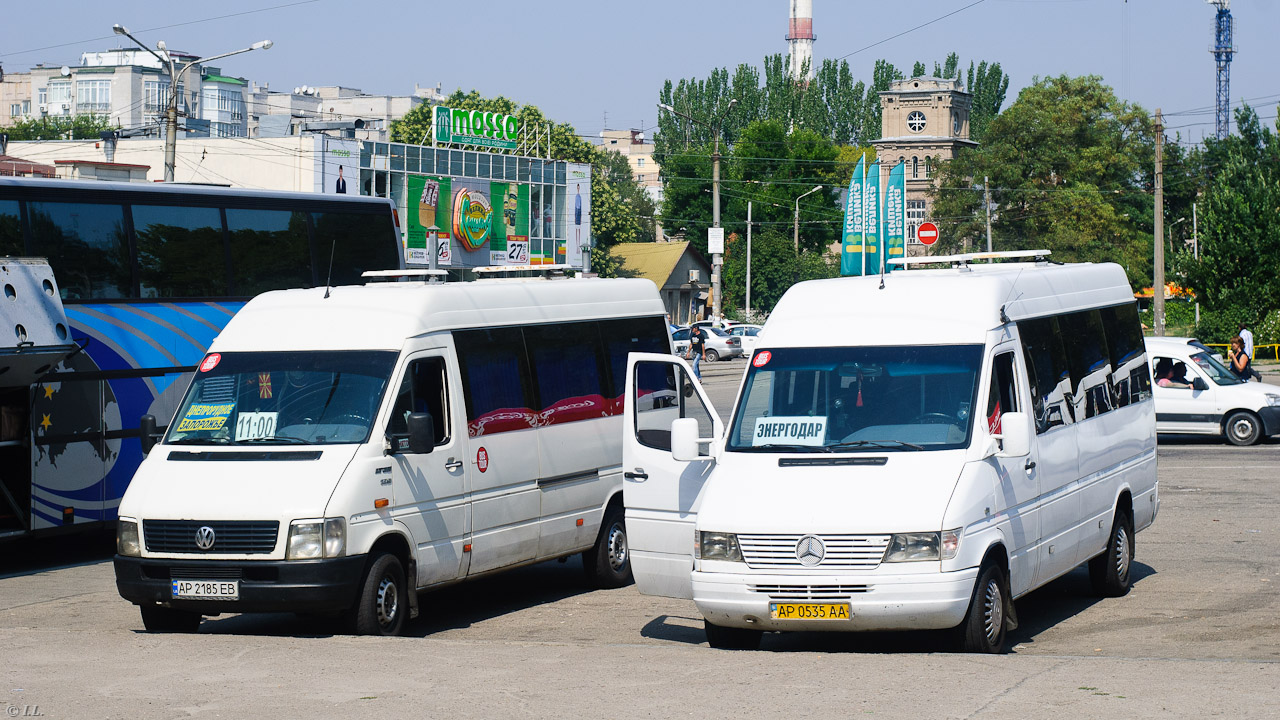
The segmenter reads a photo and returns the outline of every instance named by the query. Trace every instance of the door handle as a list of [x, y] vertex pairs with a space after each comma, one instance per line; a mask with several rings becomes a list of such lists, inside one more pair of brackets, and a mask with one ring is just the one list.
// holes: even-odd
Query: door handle
[[460, 461], [451, 459], [450, 461], [446, 462], [444, 466], [447, 470], [451, 471], [455, 471], [460, 469], [463, 467], [463, 463]]
[[634, 472], [624, 472], [624, 479], [633, 480], [643, 481], [648, 479], [649, 475], [641, 468], [636, 468]]
[[1029, 475], [1036, 467], [1036, 462], [1032, 460], [1027, 460], [1024, 466], [1025, 472]]

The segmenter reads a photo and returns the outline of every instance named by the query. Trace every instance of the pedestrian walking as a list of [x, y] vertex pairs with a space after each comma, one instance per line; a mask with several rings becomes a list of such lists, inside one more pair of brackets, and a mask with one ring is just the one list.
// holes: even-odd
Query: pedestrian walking
[[706, 331], [702, 328], [698, 326], [691, 327], [689, 348], [686, 354], [686, 358], [692, 358], [693, 361], [692, 366], [695, 377], [701, 379], [700, 368], [700, 364], [701, 360], [705, 359]]

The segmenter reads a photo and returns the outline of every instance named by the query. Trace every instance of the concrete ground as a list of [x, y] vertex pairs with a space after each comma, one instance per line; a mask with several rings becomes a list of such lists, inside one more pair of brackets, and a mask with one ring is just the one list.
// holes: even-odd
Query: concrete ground
[[[1216, 440], [1162, 440], [1159, 452], [1162, 507], [1154, 526], [1138, 535], [1134, 589], [1124, 598], [1100, 599], [1091, 594], [1086, 572], [1079, 569], [1018, 601], [1021, 627], [1010, 635], [1010, 653], [1000, 656], [951, 655], [940, 633], [767, 635], [759, 653], [709, 650], [692, 602], [640, 596], [633, 587], [595, 592], [584, 587], [579, 559], [530, 567], [430, 594], [405, 638], [344, 637], [333, 624], [285, 615], [229, 616], [207, 619], [195, 635], [145, 634], [136, 608], [119, 598], [114, 587], [108, 537], [0, 547], [0, 713], [18, 717], [34, 708], [48, 718], [299, 717], [537, 718], [654, 717], [1125, 718], [1280, 717], [1280, 520], [1280, 441], [1240, 449]], [[727, 411], [744, 363], [713, 363], [704, 375], [715, 403]]]

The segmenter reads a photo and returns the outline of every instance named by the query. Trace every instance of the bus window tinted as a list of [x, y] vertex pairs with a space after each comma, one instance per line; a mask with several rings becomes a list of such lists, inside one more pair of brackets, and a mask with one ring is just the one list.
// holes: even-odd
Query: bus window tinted
[[394, 269], [400, 266], [399, 249], [390, 213], [370, 214], [324, 212], [313, 214], [316, 245], [316, 262], [319, 282], [323, 283], [328, 275], [330, 256], [332, 252], [332, 285], [362, 284], [361, 274], [366, 271]]
[[1151, 378], [1147, 368], [1144, 342], [1136, 304], [1131, 303], [1103, 309], [1100, 312], [1106, 335], [1113, 375], [1112, 383], [1117, 406], [1122, 407], [1149, 397], [1151, 390]]
[[536, 427], [532, 388], [522, 332], [518, 327], [454, 332], [454, 336], [460, 367], [468, 420], [468, 432], [471, 437]]
[[314, 286], [316, 282], [312, 275], [306, 213], [298, 211], [242, 209], [228, 209], [226, 213], [227, 225], [230, 237], [231, 259], [234, 282], [232, 294], [250, 297], [271, 290]]
[[24, 255], [24, 243], [21, 230], [19, 205], [17, 201], [0, 200], [0, 256], [19, 256]]
[[536, 382], [541, 422], [550, 425], [602, 417], [609, 414], [606, 407], [605, 369], [599, 339], [599, 331], [595, 322], [572, 323], [529, 327], [524, 332]]
[[132, 209], [139, 268], [140, 298], [225, 296], [227, 292], [225, 256], [220, 210], [208, 207], [150, 206], [135, 205]]
[[1112, 409], [1110, 381], [1110, 360], [1100, 313], [1095, 309], [1064, 314], [1058, 318], [1072, 382], [1073, 401], [1076, 407], [1076, 419], [1082, 419], [1096, 416]]
[[622, 414], [626, 372], [629, 353], [636, 352], [658, 353], [665, 354], [671, 352], [671, 343], [666, 324], [662, 317], [647, 317], [600, 321], [600, 329], [606, 354], [611, 384], [613, 401], [610, 408], [610, 414]]
[[1067, 399], [1071, 384], [1066, 355], [1061, 342], [1057, 320], [1053, 317], [1018, 321], [1017, 326], [1024, 348], [1033, 407], [1038, 434], [1057, 426], [1073, 421], [1073, 409]]
[[121, 205], [56, 202], [29, 202], [28, 209], [32, 238], [31, 256], [47, 257], [60, 287], [63, 299], [123, 298], [132, 296], [131, 264], [124, 222], [124, 211]]

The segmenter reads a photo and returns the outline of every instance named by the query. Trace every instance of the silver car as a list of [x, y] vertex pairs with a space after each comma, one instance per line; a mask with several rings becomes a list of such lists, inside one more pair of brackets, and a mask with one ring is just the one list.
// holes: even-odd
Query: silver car
[[[709, 362], [743, 356], [743, 351], [741, 338], [731, 336], [725, 331], [718, 328], [708, 327], [701, 328], [706, 334], [706, 342], [705, 359]], [[682, 327], [672, 332], [676, 354], [682, 356], [689, 351], [691, 327]]]

